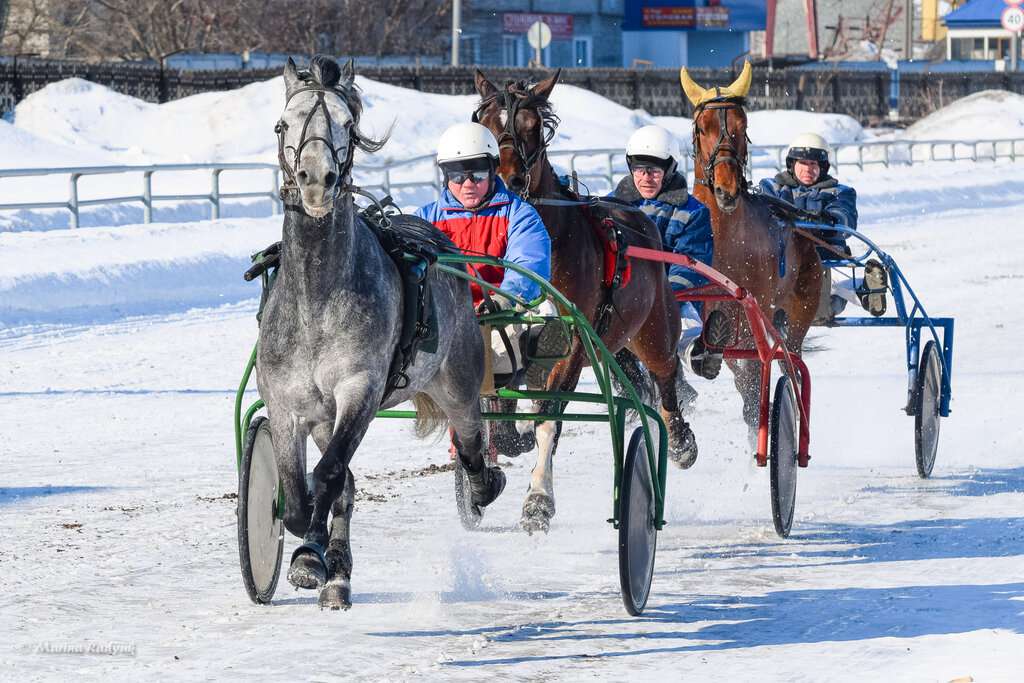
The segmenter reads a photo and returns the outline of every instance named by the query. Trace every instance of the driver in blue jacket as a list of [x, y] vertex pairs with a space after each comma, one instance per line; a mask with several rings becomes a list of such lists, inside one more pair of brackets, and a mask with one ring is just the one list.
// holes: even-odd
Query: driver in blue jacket
[[[661, 234], [663, 249], [688, 256], [711, 266], [713, 254], [713, 242], [709, 210], [688, 192], [686, 177], [677, 171], [677, 160], [681, 157], [678, 144], [670, 132], [660, 126], [648, 125], [635, 131], [626, 145], [626, 157], [630, 174], [621, 180], [612, 195], [637, 207], [656, 224]], [[721, 366], [722, 354], [707, 348], [701, 339], [703, 325], [699, 307], [690, 302], [679, 302], [683, 330], [678, 346], [680, 358], [697, 374], [709, 379], [716, 378]], [[672, 264], [668, 272], [671, 289], [675, 292], [702, 286], [708, 281], [688, 267]], [[696, 400], [696, 391], [684, 380], [679, 388], [681, 402], [688, 407]]]
[[[773, 179], [762, 179], [759, 185], [761, 192], [785, 200], [803, 211], [820, 216], [823, 221], [852, 230], [857, 230], [856, 191], [851, 187], [841, 184], [829, 174], [830, 167], [828, 144], [821, 136], [814, 133], [804, 133], [795, 138], [787, 150], [786, 163], [787, 170], [779, 173]], [[885, 292], [888, 284], [885, 269], [877, 260], [869, 260], [865, 265], [863, 280], [832, 283], [830, 269], [826, 269], [817, 320], [825, 321], [842, 312], [848, 301], [858, 302], [874, 316], [884, 315], [886, 308]], [[833, 249], [818, 248], [821, 259], [837, 259], [836, 250], [850, 254], [846, 244], [847, 234], [837, 231], [822, 231], [819, 236], [830, 245]]]

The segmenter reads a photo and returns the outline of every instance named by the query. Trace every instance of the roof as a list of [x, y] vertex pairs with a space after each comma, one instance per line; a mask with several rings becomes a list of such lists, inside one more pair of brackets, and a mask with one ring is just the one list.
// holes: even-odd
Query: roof
[[945, 15], [943, 20], [947, 27], [952, 29], [963, 28], [1001, 27], [1001, 14], [1008, 6], [1004, 0], [971, 0], [963, 6]]

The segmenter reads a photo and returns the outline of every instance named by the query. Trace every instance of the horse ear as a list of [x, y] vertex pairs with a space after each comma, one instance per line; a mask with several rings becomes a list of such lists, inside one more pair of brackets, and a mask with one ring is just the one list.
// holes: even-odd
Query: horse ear
[[686, 68], [682, 67], [680, 71], [680, 81], [683, 89], [687, 97], [693, 106], [699, 105], [701, 101], [707, 93], [706, 89], [698, 85], [690, 76]]
[[726, 90], [728, 96], [742, 98], [746, 97], [750, 89], [752, 81], [752, 69], [749, 61], [745, 61], [744, 66], [740, 75]]
[[558, 80], [562, 69], [558, 68], [552, 76], [540, 82], [531, 88], [531, 94], [536, 97], [547, 100]]
[[498, 93], [498, 89], [486, 77], [480, 69], [475, 69], [475, 86], [482, 99], [486, 99]]
[[342, 85], [347, 88], [351, 88], [354, 82], [355, 74], [354, 61], [351, 57], [345, 64], [342, 69], [341, 80]]
[[284, 77], [286, 92], [291, 92], [299, 83], [299, 78], [296, 65], [292, 58], [288, 57], [284, 70]]

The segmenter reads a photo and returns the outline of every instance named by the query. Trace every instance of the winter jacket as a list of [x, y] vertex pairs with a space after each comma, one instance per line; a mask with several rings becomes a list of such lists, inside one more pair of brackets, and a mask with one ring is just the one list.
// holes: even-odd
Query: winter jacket
[[[813, 185], [805, 186], [799, 183], [788, 170], [777, 174], [774, 179], [762, 179], [759, 185], [762, 192], [786, 200], [801, 209], [812, 213], [821, 214], [837, 224], [856, 231], [858, 218], [856, 206], [856, 191], [852, 188], [838, 183], [836, 179], [828, 175]], [[840, 232], [822, 232], [822, 238], [835, 246], [845, 246], [846, 236]], [[834, 258], [834, 254], [822, 252], [824, 258]]]
[[[632, 176], [628, 175], [620, 181], [612, 196], [638, 207], [657, 225], [662, 237], [663, 249], [674, 253], [686, 255], [708, 265], [712, 265], [713, 247], [711, 223], [709, 210], [688, 192], [685, 175], [676, 173], [667, 178], [661, 191], [654, 199], [644, 199], [636, 188]], [[672, 264], [668, 268], [670, 284], [674, 292], [704, 285], [708, 280], [690, 269], [683, 266]]]
[[[551, 240], [540, 216], [534, 207], [509, 192], [500, 178], [495, 178], [496, 187], [491, 197], [480, 207], [468, 211], [446, 188], [441, 198], [417, 210], [416, 215], [432, 223], [446, 234], [466, 254], [499, 257], [527, 268], [546, 280], [551, 278]], [[480, 278], [527, 300], [535, 299], [540, 293], [540, 286], [533, 281], [511, 270], [488, 265], [475, 266]], [[473, 282], [471, 287], [475, 304], [479, 304], [483, 297], [479, 286]]]

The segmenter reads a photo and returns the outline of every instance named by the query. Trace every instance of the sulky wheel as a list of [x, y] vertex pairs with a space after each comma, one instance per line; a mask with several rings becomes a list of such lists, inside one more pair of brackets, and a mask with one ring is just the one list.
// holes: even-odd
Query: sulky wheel
[[283, 502], [269, 424], [265, 417], [261, 416], [253, 420], [247, 432], [241, 464], [237, 511], [238, 543], [242, 578], [250, 598], [258, 605], [271, 602], [279, 578], [284, 540], [281, 506]]
[[770, 416], [770, 468], [771, 500], [774, 526], [778, 535], [783, 538], [788, 537], [794, 516], [798, 461], [799, 427], [799, 412], [795, 393], [790, 378], [782, 375], [777, 382]]
[[657, 538], [655, 496], [656, 477], [651, 469], [642, 427], [637, 427], [633, 432], [627, 450], [623, 468], [619, 505], [619, 569], [621, 590], [625, 607], [630, 615], [636, 616], [641, 614], [648, 599], [654, 568]]
[[934, 340], [929, 340], [923, 350], [916, 375], [915, 386], [916, 405], [915, 410], [915, 445], [917, 470], [921, 478], [929, 477], [934, 466], [940, 429], [940, 407], [942, 380], [942, 366], [938, 350]]

